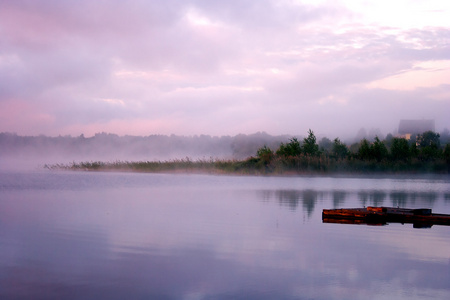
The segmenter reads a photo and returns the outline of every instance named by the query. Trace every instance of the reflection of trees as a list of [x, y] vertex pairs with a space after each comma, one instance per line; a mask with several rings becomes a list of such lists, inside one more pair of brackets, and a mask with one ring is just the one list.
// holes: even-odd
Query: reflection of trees
[[359, 198], [361, 203], [364, 207], [367, 206], [368, 199], [369, 197], [367, 192], [358, 192], [358, 198]]
[[433, 204], [436, 200], [438, 198], [438, 194], [434, 192], [425, 192], [421, 193], [418, 193], [418, 198], [422, 201], [428, 204]]
[[393, 206], [397, 206], [404, 207], [408, 205], [409, 204], [414, 203], [418, 200], [423, 203], [427, 205], [431, 205], [437, 200], [438, 196], [438, 194], [434, 192], [413, 192], [409, 193], [405, 192], [391, 192], [390, 196], [392, 203]]
[[315, 205], [317, 201], [317, 197], [318, 193], [316, 191], [312, 190], [306, 190], [302, 192], [303, 198], [303, 208], [306, 209], [308, 215], [309, 217], [312, 213], [314, 209]]
[[390, 198], [392, 202], [392, 206], [396, 207], [396, 206], [400, 207], [404, 207], [407, 205], [408, 201], [408, 194], [405, 192], [401, 192], [395, 191], [397, 192], [391, 192], [390, 194]]
[[358, 197], [363, 206], [381, 206], [383, 203], [386, 197], [386, 193], [381, 191], [372, 191], [368, 192], [366, 191], [362, 191], [358, 193]]
[[341, 207], [344, 202], [345, 202], [346, 192], [342, 191], [333, 191], [333, 206], [334, 208], [338, 208]]
[[300, 200], [301, 195], [301, 191], [295, 190], [278, 190], [280, 191], [276, 191], [276, 194], [280, 204], [283, 206], [288, 206], [291, 210], [295, 210], [297, 207]]
[[273, 196], [273, 191], [267, 190], [260, 190], [262, 191], [257, 191], [257, 192], [259, 196], [262, 200], [262, 202], [269, 202], [270, 200]]
[[[328, 192], [320, 192], [313, 190], [279, 190], [275, 191], [267, 190], [261, 192], [260, 198], [265, 202], [269, 201], [275, 197], [281, 206], [287, 207], [291, 210], [295, 211], [300, 204], [309, 217], [312, 215], [318, 200], [327, 194], [326, 199], [333, 200], [333, 208], [341, 208], [343, 207], [347, 197], [354, 197], [344, 190], [336, 190]], [[435, 202], [441, 198], [446, 201], [450, 201], [450, 193], [439, 194], [435, 192], [418, 192], [396, 191], [387, 192], [379, 190], [358, 191], [357, 196], [362, 206], [382, 206], [407, 207], [417, 201], [424, 206], [432, 206]], [[390, 203], [385, 203], [388, 197]]]
[[298, 206], [301, 201], [302, 207], [307, 213], [309, 217], [314, 210], [317, 200], [318, 196], [318, 192], [313, 190], [305, 190], [301, 191], [295, 190], [282, 190], [275, 192], [281, 205], [288, 206], [291, 210], [295, 210]]
[[[415, 192], [397, 191], [393, 191], [389, 193], [390, 202], [392, 206], [397, 207], [407, 207], [408, 205], [416, 203], [417, 200], [427, 205], [432, 205], [439, 197], [438, 193], [432, 192]], [[357, 193], [360, 201], [363, 206], [382, 206], [385, 199], [386, 199], [387, 195], [384, 191], [361, 191]]]

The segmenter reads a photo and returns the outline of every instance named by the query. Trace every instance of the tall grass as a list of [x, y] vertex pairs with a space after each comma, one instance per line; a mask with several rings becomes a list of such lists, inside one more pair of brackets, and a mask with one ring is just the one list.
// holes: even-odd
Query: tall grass
[[312, 174], [347, 173], [435, 173], [445, 174], [450, 172], [450, 166], [447, 161], [443, 159], [439, 159], [432, 161], [423, 161], [416, 159], [410, 159], [409, 161], [373, 160], [363, 160], [350, 156], [348, 158], [340, 159], [324, 155], [316, 156], [302, 155], [282, 157], [276, 155], [271, 161], [265, 161], [259, 158], [254, 157], [250, 157], [244, 160], [236, 160], [206, 159], [192, 160], [188, 158], [165, 161], [120, 161], [108, 162], [96, 161], [65, 164], [46, 165], [45, 167], [49, 169], [91, 171], [120, 171], [160, 173], [175, 172], [225, 174], [273, 175], [294, 174]]
[[177, 159], [166, 161], [122, 161], [104, 162], [100, 161], [80, 162], [73, 162], [69, 164], [60, 164], [46, 165], [45, 168], [53, 170], [97, 171], [119, 171], [142, 172], [160, 173], [161, 172], [184, 172], [219, 173], [230, 173], [253, 174], [259, 173], [248, 160], [241, 161], [235, 160], [226, 160], [214, 159], [206, 160], [202, 159], [194, 161], [188, 158]]

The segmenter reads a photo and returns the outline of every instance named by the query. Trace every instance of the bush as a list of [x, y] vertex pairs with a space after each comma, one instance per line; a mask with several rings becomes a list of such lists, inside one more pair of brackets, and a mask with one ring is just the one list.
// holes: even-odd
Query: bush
[[301, 149], [299, 141], [295, 137], [293, 137], [288, 144], [281, 143], [279, 148], [276, 152], [276, 155], [281, 156], [287, 157], [292, 156], [297, 156], [301, 154]]

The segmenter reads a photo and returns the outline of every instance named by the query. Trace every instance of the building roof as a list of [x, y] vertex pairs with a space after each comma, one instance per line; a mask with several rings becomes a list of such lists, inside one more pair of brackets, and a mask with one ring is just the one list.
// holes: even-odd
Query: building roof
[[401, 134], [420, 134], [427, 131], [435, 131], [435, 121], [433, 120], [401, 120], [399, 124], [398, 133]]

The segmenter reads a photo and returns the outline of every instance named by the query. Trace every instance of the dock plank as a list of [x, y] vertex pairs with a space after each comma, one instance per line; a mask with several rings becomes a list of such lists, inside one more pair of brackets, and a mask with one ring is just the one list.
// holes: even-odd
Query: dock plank
[[352, 208], [330, 209], [324, 209], [322, 215], [323, 221], [327, 223], [339, 223], [333, 220], [359, 220], [369, 224], [371, 223], [375, 224], [398, 223], [417, 223], [433, 225], [450, 225], [450, 215], [444, 214], [438, 214], [432, 213], [432, 210], [428, 208], [419, 208], [413, 209], [394, 207], [366, 207], [362, 208]]

